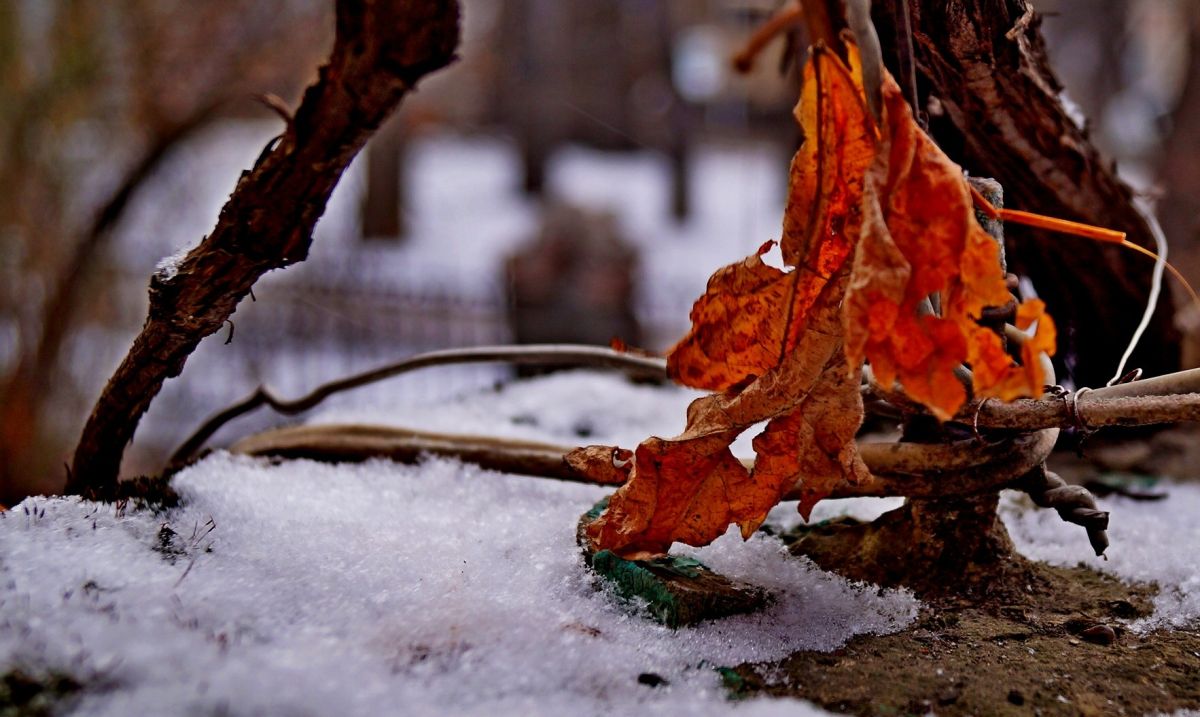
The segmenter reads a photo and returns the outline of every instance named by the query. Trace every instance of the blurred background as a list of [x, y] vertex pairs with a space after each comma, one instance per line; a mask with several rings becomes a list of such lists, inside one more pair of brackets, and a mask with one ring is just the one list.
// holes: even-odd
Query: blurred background
[[[319, 226], [310, 260], [264, 278], [224, 332], [207, 340], [157, 398], [126, 455], [125, 475], [157, 472], [168, 453], [210, 414], [266, 383], [288, 397], [340, 376], [430, 349], [495, 343], [572, 341], [606, 344], [612, 336], [654, 350], [664, 350], [687, 329], [689, 308], [713, 270], [779, 236], [788, 161], [799, 137], [790, 113], [799, 84], [777, 41], [748, 78], [732, 73], [728, 61], [751, 31], [777, 8], [779, 0], [465, 0], [461, 61], [424, 82], [350, 168]], [[0, 0], [0, 478], [0, 504], [61, 488], [68, 458], [92, 404], [145, 319], [148, 277], [204, 237], [238, 177], [281, 130], [281, 121], [254, 96], [270, 92], [294, 107], [331, 43], [332, 3], [327, 0]], [[1197, 221], [1200, 206], [1200, 7], [1197, 0], [1040, 0], [1047, 43], [1069, 101], [1129, 182], [1157, 204], [1178, 267], [1200, 285]], [[505, 380], [504, 368], [484, 366], [432, 369], [336, 400], [425, 402]], [[1186, 364], [1197, 365], [1197, 317], [1181, 310]], [[266, 416], [236, 422], [215, 443], [279, 421]]]

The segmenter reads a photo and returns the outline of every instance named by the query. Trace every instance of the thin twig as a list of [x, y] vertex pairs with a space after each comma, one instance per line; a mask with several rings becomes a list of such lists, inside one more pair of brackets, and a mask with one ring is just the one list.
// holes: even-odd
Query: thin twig
[[286, 126], [290, 126], [293, 120], [293, 116], [291, 111], [286, 102], [277, 95], [270, 93], [262, 93], [255, 95], [254, 99], [271, 111], [278, 115], [284, 122]]
[[[846, 56], [845, 48], [840, 36], [839, 30], [844, 24], [844, 13], [838, 0], [800, 0], [811, 42], [815, 46], [822, 43], [839, 57], [844, 60]], [[831, 12], [831, 5], [836, 10], [836, 14]]]
[[777, 36], [799, 26], [803, 21], [801, 7], [797, 1], [786, 5], [779, 10], [757, 29], [733, 58], [732, 63], [738, 73], [746, 74], [752, 71], [755, 61], [764, 48]]
[[470, 363], [500, 362], [521, 365], [600, 367], [618, 369], [635, 378], [666, 379], [666, 364], [664, 359], [617, 351], [605, 347], [567, 344], [536, 344], [519, 346], [488, 346], [442, 350], [416, 355], [403, 360], [323, 384], [303, 396], [291, 400], [275, 396], [268, 387], [261, 386], [247, 397], [212, 416], [171, 455], [168, 470], [184, 465], [225, 423], [265, 405], [284, 415], [294, 415], [314, 408], [330, 396], [423, 368]]

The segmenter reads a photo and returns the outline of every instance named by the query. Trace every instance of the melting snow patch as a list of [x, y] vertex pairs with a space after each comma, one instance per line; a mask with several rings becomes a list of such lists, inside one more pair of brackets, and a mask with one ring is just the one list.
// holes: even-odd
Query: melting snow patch
[[162, 281], [169, 281], [175, 278], [183, 261], [186, 257], [193, 247], [189, 244], [178, 249], [172, 254], [162, 259], [156, 264], [154, 272]]

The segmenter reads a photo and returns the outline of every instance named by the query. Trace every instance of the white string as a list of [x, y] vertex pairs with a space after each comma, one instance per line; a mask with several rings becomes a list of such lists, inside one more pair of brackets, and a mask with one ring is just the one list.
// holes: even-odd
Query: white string
[[1113, 377], [1106, 384], [1112, 386], [1124, 375], [1127, 362], [1149, 324], [1156, 308], [1162, 285], [1168, 250], [1167, 241], [1162, 229], [1150, 208], [1141, 198], [1136, 198], [1132, 204], [1149, 227], [1156, 244], [1157, 257], [1152, 274], [1150, 291], [1142, 318], [1122, 356]]

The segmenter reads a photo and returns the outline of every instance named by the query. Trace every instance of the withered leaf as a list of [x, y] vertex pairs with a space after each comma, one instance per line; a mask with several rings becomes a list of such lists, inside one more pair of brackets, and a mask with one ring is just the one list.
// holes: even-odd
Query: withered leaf
[[[897, 84], [888, 76], [883, 83], [884, 119], [877, 156], [867, 175], [864, 197], [864, 228], [856, 256], [845, 309], [846, 350], [851, 366], [867, 359], [879, 383], [890, 388], [898, 380], [907, 396], [927, 406], [938, 418], [950, 419], [967, 399], [967, 390], [954, 375], [955, 368], [966, 361], [971, 364], [975, 395], [1009, 398], [1039, 394], [1043, 379], [1037, 351], [1053, 352], [1053, 325], [1048, 315], [1031, 304], [1020, 307], [1026, 316], [1038, 317], [1038, 340], [1021, 365], [1014, 365], [996, 334], [976, 322], [985, 307], [1003, 305], [1010, 300], [1000, 265], [998, 244], [977, 223], [968, 186], [960, 167], [952, 162], [916, 124]], [[939, 298], [941, 317], [922, 310], [931, 294]]]
[[587, 446], [572, 450], [564, 458], [567, 464], [579, 474], [588, 476], [597, 483], [619, 485], [625, 483], [631, 470], [633, 453], [626, 449], [607, 446]]
[[[799, 482], [800, 510], [807, 517], [813, 505], [842, 483], [869, 478], [853, 440], [863, 416], [859, 385], [864, 357], [882, 384], [900, 383], [906, 393], [944, 419], [953, 415], [968, 396], [953, 372], [962, 362], [971, 364], [975, 394], [1009, 399], [1041, 390], [1041, 354], [1054, 350], [1054, 327], [1041, 302], [1027, 301], [1018, 308], [1019, 328], [1038, 327], [1023, 346], [1020, 366], [1011, 361], [999, 336], [976, 323], [984, 308], [1009, 301], [998, 259], [999, 247], [977, 224], [964, 175], [917, 126], [893, 79], [882, 78], [883, 125], [877, 129], [864, 105], [861, 74], [852, 42], [848, 67], [819, 45], [808, 63], [797, 117], [807, 138], [792, 163], [781, 248], [786, 269], [775, 269], [761, 261], [770, 244], [745, 260], [717, 271], [691, 313], [692, 330], [668, 355], [668, 372], [676, 382], [720, 392], [692, 402], [685, 431], [673, 439], [649, 438], [635, 450], [631, 467], [613, 464], [611, 447], [590, 447], [594, 475], [611, 480], [628, 472], [628, 480], [611, 499], [608, 510], [587, 528], [594, 544], [632, 558], [665, 552], [674, 541], [706, 545], [735, 523], [748, 538], [775, 504]], [[752, 442], [758, 459], [750, 468], [735, 458], [728, 447], [739, 434], [762, 420], [768, 425]], [[941, 313], [931, 309], [930, 296], [936, 297]]]
[[[770, 509], [802, 478], [804, 514], [836, 485], [868, 476], [852, 440], [863, 418], [858, 371], [847, 372], [842, 346], [841, 308], [852, 253], [859, 230], [863, 176], [873, 155], [874, 135], [854, 73], [829, 52], [817, 51], [806, 68], [805, 88], [796, 114], [808, 138], [793, 162], [781, 249], [790, 272], [770, 267], [761, 260], [769, 244], [753, 256], [717, 271], [692, 311], [693, 330], [667, 356], [670, 377], [686, 385], [722, 391], [691, 403], [686, 430], [674, 439], [650, 438], [636, 448], [630, 480], [612, 497], [607, 510], [587, 531], [596, 545], [633, 558], [665, 552], [673, 541], [704, 546], [736, 523], [745, 538], [758, 528]], [[750, 470], [732, 455], [729, 446], [742, 431], [763, 420], [768, 426], [753, 442], [758, 459]]]

